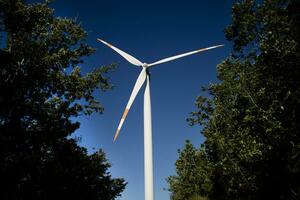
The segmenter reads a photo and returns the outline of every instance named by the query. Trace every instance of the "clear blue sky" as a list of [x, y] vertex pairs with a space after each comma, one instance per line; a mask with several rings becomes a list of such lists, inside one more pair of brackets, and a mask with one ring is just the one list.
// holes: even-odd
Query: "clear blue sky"
[[56, 0], [51, 5], [55, 10], [56, 16], [67, 17], [75, 17], [82, 22], [83, 27], [89, 32], [88, 43], [97, 48], [96, 53], [85, 59], [86, 62], [82, 65], [84, 73], [100, 65], [105, 65], [115, 62], [119, 63], [117, 70], [109, 74], [115, 89], [105, 93], [97, 91], [95, 95], [105, 108], [104, 115], [97, 114], [87, 117], [78, 118], [82, 126], [76, 131], [76, 135], [82, 137], [81, 145], [87, 147], [91, 153], [94, 149], [102, 148], [106, 153], [109, 160], [112, 164], [110, 171], [114, 177], [123, 177], [129, 183], [119, 200], [144, 200], [143, 149], [143, 89], [137, 97], [123, 126], [118, 140], [113, 144], [112, 139], [137, 77], [140, 72], [139, 68], [131, 65], [112, 50], [100, 43], [95, 42], [97, 37], [104, 39], [134, 56], [143, 62], [151, 63], [156, 60], [188, 51], [223, 43], [225, 47], [194, 55], [158, 66], [151, 70], [151, 79], [153, 130], [154, 168], [155, 200], [169, 200], [169, 193], [163, 189], [168, 187], [166, 180], [168, 176], [175, 174], [175, 162], [178, 156], [177, 149], [182, 148], [187, 138], [198, 147], [204, 140], [200, 133], [202, 127], [190, 127], [186, 121], [189, 113], [195, 110], [194, 104], [196, 97], [201, 94], [200, 87], [216, 81], [216, 65], [229, 55], [231, 45], [225, 40], [223, 30], [230, 23], [232, 1], [212, 0], [208, 1], [192, 0], [181, 1], [171, 0], [134, 1], [100, 0]]

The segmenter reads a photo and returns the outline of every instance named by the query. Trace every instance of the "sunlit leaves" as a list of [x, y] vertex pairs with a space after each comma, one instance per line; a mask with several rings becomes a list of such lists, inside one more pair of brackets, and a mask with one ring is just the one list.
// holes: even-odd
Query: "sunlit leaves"
[[[260, 4], [253, 0], [244, 0], [235, 2], [232, 8], [232, 22], [225, 30], [226, 39], [233, 42], [233, 52], [228, 58], [218, 65], [218, 77], [220, 82], [209, 85], [207, 89], [210, 97], [199, 96], [195, 103], [197, 110], [193, 112], [188, 120], [192, 125], [197, 124], [202, 125], [202, 132], [206, 139], [204, 144], [206, 157], [201, 162], [208, 161], [211, 167], [207, 171], [212, 184], [212, 189], [209, 195], [211, 199], [300, 199], [300, 175], [299, 154], [300, 91], [300, 87], [299, 20], [300, 4], [298, 0], [265, 0]], [[187, 158], [186, 162], [191, 162]]]

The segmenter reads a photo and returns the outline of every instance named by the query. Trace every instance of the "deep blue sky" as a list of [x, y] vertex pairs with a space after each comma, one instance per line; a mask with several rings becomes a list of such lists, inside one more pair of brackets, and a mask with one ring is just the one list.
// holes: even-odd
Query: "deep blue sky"
[[186, 121], [189, 113], [195, 110], [194, 104], [196, 97], [201, 94], [200, 87], [216, 81], [216, 66], [229, 55], [231, 45], [225, 40], [223, 30], [230, 22], [232, 1], [209, 0], [211, 1], [189, 0], [184, 1], [168, 0], [137, 1], [97, 0], [56, 0], [51, 5], [55, 10], [56, 16], [77, 18], [88, 32], [88, 43], [97, 48], [96, 53], [85, 59], [86, 62], [82, 65], [84, 73], [100, 65], [105, 65], [115, 62], [119, 63], [117, 70], [109, 74], [115, 89], [105, 93], [98, 91], [94, 94], [106, 109], [103, 115], [95, 114], [89, 117], [77, 118], [81, 123], [80, 129], [75, 134], [82, 137], [81, 145], [87, 147], [91, 153], [96, 149], [101, 148], [105, 151], [109, 160], [112, 164], [110, 171], [114, 177], [123, 177], [129, 183], [119, 200], [139, 200], [144, 199], [143, 152], [143, 89], [138, 95], [123, 126], [118, 140], [113, 144], [112, 139], [137, 77], [141, 70], [130, 64], [112, 50], [100, 43], [95, 42], [98, 36], [134, 56], [143, 62], [151, 63], [156, 60], [188, 51], [223, 43], [225, 47], [194, 55], [158, 66], [151, 70], [151, 79], [153, 131], [155, 200], [169, 200], [169, 193], [163, 189], [168, 187], [166, 180], [168, 176], [175, 174], [175, 162], [178, 157], [177, 150], [183, 147], [186, 139], [191, 140], [198, 147], [204, 140], [200, 133], [202, 127], [190, 127]]

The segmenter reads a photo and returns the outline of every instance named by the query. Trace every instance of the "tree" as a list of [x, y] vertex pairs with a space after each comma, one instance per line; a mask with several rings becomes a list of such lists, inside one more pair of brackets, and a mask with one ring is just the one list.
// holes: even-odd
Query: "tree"
[[169, 190], [171, 193], [171, 200], [189, 200], [200, 199], [200, 197], [204, 199], [206, 195], [210, 194], [212, 184], [210, 180], [210, 163], [208, 163], [204, 149], [197, 150], [190, 142], [191, 141], [187, 141], [183, 150], [178, 150], [179, 158], [176, 162], [176, 171], [177, 175], [168, 177], [167, 181], [168, 181], [170, 187]]
[[300, 121], [300, 75], [299, 22], [300, 4], [298, 0], [266, 0], [259, 4], [253, 0], [243, 0], [235, 3], [232, 8], [232, 22], [225, 30], [225, 34], [228, 40], [233, 42], [233, 53], [224, 61], [218, 65], [218, 78], [220, 82], [212, 84], [204, 91], [209, 91], [210, 97], [198, 97], [196, 103], [197, 109], [188, 120], [192, 124], [198, 124], [203, 127], [202, 132], [206, 139], [204, 145], [207, 158], [212, 167], [211, 171], [212, 191], [209, 195], [211, 199], [300, 199]]
[[84, 114], [89, 115], [94, 112], [103, 113], [103, 107], [93, 96], [94, 89], [99, 88], [103, 91], [112, 88], [105, 74], [110, 70], [112, 66], [104, 66], [84, 75], [81, 73], [80, 66], [83, 61], [81, 57], [90, 55], [95, 51], [85, 41], [86, 33], [76, 21], [71, 19], [54, 17], [54, 11], [48, 7], [48, 2], [28, 5], [23, 0], [0, 0], [0, 31], [1, 35], [0, 64], [0, 158], [0, 171], [1, 199], [92, 199], [111, 200], [120, 195], [126, 184], [122, 178], [112, 178], [108, 170], [111, 164], [106, 160], [104, 152], [100, 150], [90, 155], [85, 148], [79, 147], [76, 140], [70, 137], [73, 132], [79, 128], [79, 122], [74, 122], [75, 117]]

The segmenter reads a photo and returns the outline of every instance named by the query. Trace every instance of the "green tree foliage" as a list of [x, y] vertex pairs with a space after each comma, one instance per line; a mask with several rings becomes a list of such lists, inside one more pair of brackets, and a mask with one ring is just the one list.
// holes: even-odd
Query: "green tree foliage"
[[87, 34], [76, 21], [71, 19], [54, 17], [53, 10], [49, 8], [47, 3], [28, 5], [22, 0], [0, 0], [0, 29], [1, 33], [0, 64], [0, 181], [1, 188], [0, 199], [19, 199], [92, 199], [111, 200], [119, 196], [125, 186], [124, 180], [119, 178], [112, 178], [107, 170], [110, 166], [102, 150], [89, 155], [86, 149], [78, 146], [76, 140], [69, 137], [79, 126], [79, 122], [74, 122], [75, 117], [84, 114], [88, 115], [94, 112], [103, 112], [103, 107], [92, 96], [94, 90], [98, 88], [104, 91], [112, 88], [104, 74], [112, 67], [104, 67], [98, 68], [88, 74], [82, 75], [79, 66], [82, 62], [82, 57], [93, 53], [94, 49], [87, 45], [85, 39]]
[[210, 85], [206, 90], [210, 93], [210, 98], [199, 96], [196, 102], [197, 109], [188, 120], [192, 124], [200, 124], [203, 128], [202, 132], [206, 139], [204, 144], [206, 156], [205, 161], [209, 161], [211, 167], [208, 172], [213, 186], [209, 195], [211, 199], [300, 199], [300, 80], [299, 22], [300, 4], [299, 0], [264, 0], [260, 4], [253, 0], [237, 1], [232, 8], [232, 22], [225, 30], [225, 34], [228, 40], [233, 42], [233, 53], [218, 66], [218, 78], [220, 82]]
[[206, 157], [205, 151], [202, 149], [197, 149], [187, 140], [185, 146], [183, 150], [178, 150], [179, 158], [176, 162], [176, 170], [177, 176], [169, 176], [167, 180], [170, 186], [169, 190], [171, 193], [171, 200], [194, 200], [198, 199], [201, 200], [206, 198], [204, 196], [209, 194], [211, 190], [212, 184], [209, 176], [211, 174], [210, 170], [211, 168], [209, 163]]

